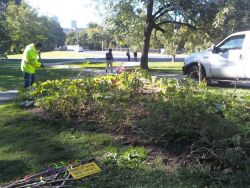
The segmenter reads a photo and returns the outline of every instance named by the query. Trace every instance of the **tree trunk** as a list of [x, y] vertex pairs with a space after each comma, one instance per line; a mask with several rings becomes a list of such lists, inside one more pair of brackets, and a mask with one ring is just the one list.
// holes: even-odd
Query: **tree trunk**
[[148, 69], [148, 57], [149, 49], [150, 41], [152, 30], [152, 25], [150, 28], [150, 25], [147, 25], [144, 32], [144, 43], [142, 52], [140, 65], [142, 69]]
[[172, 57], [172, 62], [175, 62], [176, 57], [177, 56], [173, 54]]
[[147, 16], [146, 23], [144, 31], [144, 43], [141, 58], [140, 67], [143, 69], [148, 69], [148, 56], [150, 41], [151, 35], [153, 28], [153, 26], [154, 22], [152, 12], [153, 14], [153, 8], [154, 0], [150, 0], [148, 1], [147, 10]]

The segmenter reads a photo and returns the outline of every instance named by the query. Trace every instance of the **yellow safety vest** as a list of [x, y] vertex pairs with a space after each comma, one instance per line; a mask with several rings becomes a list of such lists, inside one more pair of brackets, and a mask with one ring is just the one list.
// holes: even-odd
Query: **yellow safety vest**
[[34, 44], [31, 44], [27, 46], [26, 47], [24, 51], [22, 56], [21, 69], [22, 71], [28, 73], [32, 74], [35, 73], [36, 69], [37, 68], [41, 66], [41, 64], [38, 60], [38, 54]]

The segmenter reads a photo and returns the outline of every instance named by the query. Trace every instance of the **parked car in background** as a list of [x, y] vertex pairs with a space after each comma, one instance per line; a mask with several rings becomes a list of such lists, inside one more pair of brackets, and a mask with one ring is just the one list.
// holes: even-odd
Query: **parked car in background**
[[65, 46], [61, 46], [57, 49], [63, 51], [67, 51], [67, 47]]
[[84, 48], [78, 45], [68, 45], [66, 46], [68, 51], [82, 52], [85, 51], [82, 49]]
[[236, 79], [243, 80], [250, 79], [250, 31], [245, 31], [243, 32], [238, 32], [231, 35], [226, 38], [218, 44], [213, 46], [205, 51], [197, 53], [194, 53], [186, 57], [184, 61], [183, 71], [184, 75], [187, 75], [194, 79], [199, 79], [199, 63], [200, 65], [200, 75], [201, 79], [208, 79], [227, 80], [231, 81]]

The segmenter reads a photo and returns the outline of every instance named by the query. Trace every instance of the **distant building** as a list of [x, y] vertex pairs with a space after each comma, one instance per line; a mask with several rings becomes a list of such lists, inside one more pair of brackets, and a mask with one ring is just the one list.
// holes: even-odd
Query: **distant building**
[[59, 22], [59, 18], [56, 16], [52, 16], [51, 18], [52, 20], [57, 22], [58, 24]]
[[77, 27], [77, 21], [75, 20], [71, 20], [71, 28], [76, 29]]
[[[75, 32], [75, 30], [71, 28], [63, 28], [63, 32], [67, 34], [67, 33], [74, 32]], [[83, 31], [86, 29], [84, 28], [76, 28], [76, 31], [79, 32]]]

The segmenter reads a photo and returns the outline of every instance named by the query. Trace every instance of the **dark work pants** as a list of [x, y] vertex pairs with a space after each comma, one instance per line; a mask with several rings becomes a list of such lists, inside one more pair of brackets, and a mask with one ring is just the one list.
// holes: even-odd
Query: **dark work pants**
[[33, 82], [34, 84], [35, 78], [35, 74], [32, 74], [24, 72], [24, 88], [26, 88], [30, 86], [32, 86]]

